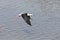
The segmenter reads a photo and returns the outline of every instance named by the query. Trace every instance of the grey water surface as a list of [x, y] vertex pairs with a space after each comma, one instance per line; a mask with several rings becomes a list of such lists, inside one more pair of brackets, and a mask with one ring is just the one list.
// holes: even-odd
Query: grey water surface
[[[60, 40], [60, 0], [0, 0], [0, 40]], [[27, 25], [22, 18], [23, 17], [17, 18], [18, 13], [19, 14], [20, 13], [23, 12], [31, 13], [34, 15], [30, 17], [33, 18], [31, 20], [32, 26]]]

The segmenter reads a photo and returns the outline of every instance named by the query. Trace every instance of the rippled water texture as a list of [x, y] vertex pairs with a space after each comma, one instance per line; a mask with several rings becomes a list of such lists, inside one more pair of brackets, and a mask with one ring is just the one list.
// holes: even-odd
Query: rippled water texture
[[[0, 0], [0, 40], [60, 40], [60, 0]], [[33, 18], [31, 20], [32, 26], [27, 25], [23, 19], [21, 18], [23, 17], [17, 18], [16, 16], [20, 13], [23, 12], [31, 13], [34, 15], [30, 17]]]

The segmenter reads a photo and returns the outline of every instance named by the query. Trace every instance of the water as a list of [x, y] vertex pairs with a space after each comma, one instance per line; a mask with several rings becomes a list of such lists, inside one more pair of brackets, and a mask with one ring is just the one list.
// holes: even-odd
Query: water
[[[60, 1], [58, 0], [0, 0], [0, 40], [60, 40], [60, 10], [59, 12], [60, 8]], [[16, 17], [19, 13], [20, 13], [23, 12], [31, 13], [34, 15], [30, 17], [32, 17], [31, 21], [32, 25], [32, 26], [27, 25], [22, 18], [21, 16], [18, 20]]]

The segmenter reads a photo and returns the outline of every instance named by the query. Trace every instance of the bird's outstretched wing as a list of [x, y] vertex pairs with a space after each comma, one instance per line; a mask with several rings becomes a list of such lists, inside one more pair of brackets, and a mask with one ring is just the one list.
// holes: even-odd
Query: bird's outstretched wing
[[30, 16], [23, 14], [22, 15], [22, 16], [26, 23], [31, 26], [31, 25], [30, 18], [31, 20]]
[[26, 23], [32, 26], [30, 20], [29, 21], [27, 18]]

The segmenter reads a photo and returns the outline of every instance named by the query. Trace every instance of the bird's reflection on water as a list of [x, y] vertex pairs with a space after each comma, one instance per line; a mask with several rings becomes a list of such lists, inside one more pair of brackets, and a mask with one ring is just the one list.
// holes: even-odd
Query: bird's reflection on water
[[32, 31], [34, 30], [23, 29], [22, 31], [28, 34], [36, 34]]

